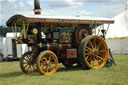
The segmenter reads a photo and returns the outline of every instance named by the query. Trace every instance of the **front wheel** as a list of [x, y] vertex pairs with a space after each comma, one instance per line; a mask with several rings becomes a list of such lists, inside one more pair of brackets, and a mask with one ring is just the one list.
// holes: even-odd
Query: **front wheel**
[[56, 72], [58, 65], [58, 59], [56, 55], [54, 55], [56, 54], [51, 51], [44, 51], [42, 52], [41, 52], [37, 59], [37, 64], [36, 62], [37, 68], [37, 69], [40, 74], [49, 75], [54, 74], [52, 73]]

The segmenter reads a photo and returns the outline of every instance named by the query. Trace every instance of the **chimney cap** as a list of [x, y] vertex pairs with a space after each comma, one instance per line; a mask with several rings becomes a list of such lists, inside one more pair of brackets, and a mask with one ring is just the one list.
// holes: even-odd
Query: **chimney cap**
[[34, 0], [34, 10], [33, 10], [36, 15], [40, 15], [41, 14], [40, 1], [41, 0]]

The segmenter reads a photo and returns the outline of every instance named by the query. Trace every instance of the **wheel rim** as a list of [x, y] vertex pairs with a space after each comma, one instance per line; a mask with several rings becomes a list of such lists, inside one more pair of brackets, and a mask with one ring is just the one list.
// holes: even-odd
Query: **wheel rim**
[[85, 47], [85, 60], [86, 60], [88, 65], [92, 68], [97, 69], [103, 67], [107, 60], [108, 53], [108, 49], [106, 44], [104, 40], [100, 37], [98, 36], [94, 36], [96, 37], [93, 37], [87, 41], [87, 43]]
[[28, 52], [24, 54], [21, 60], [21, 68], [23, 71], [23, 72], [27, 73], [32, 72], [36, 72], [37, 71], [36, 68], [36, 64], [33, 59], [33, 53], [32, 52]]
[[44, 53], [44, 54], [40, 56], [39, 62], [39, 66], [38, 64], [40, 72], [45, 75], [50, 75], [54, 73], [54, 71], [55, 73], [58, 65], [58, 61], [56, 55], [51, 52], [48, 52]]

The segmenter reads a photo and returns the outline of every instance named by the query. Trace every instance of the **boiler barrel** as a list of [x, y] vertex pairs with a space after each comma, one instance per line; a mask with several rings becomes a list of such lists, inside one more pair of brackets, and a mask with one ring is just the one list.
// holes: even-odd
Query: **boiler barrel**
[[64, 44], [52, 43], [49, 43], [41, 45], [43, 46], [43, 48], [42, 46], [43, 50], [49, 50], [56, 51], [65, 50], [71, 48], [73, 46], [74, 48], [75, 44], [74, 46], [70, 44]]

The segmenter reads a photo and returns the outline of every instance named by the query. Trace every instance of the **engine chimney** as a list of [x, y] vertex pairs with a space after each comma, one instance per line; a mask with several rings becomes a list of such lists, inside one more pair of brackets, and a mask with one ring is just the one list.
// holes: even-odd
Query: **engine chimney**
[[41, 0], [34, 0], [34, 11], [35, 15], [40, 15], [41, 14], [40, 1]]

